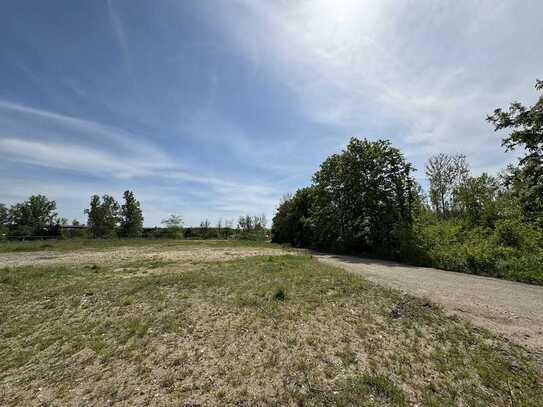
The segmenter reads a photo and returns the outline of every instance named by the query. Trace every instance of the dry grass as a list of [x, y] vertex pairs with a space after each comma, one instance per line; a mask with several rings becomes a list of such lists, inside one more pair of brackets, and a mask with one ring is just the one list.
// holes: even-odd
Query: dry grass
[[541, 370], [532, 362], [530, 353], [460, 319], [446, 316], [436, 305], [383, 288], [300, 255], [262, 256], [223, 261], [182, 261], [178, 259], [135, 259], [122, 267], [106, 262], [93, 265], [64, 264], [59, 266], [10, 268], [0, 271], [0, 405], [370, 405], [543, 405]]
[[71, 252], [36, 251], [21, 253], [17, 252], [0, 254], [0, 264], [6, 267], [65, 265], [103, 264], [124, 266], [128, 264], [141, 263], [145, 265], [150, 262], [169, 263], [182, 262], [180, 263], [193, 262], [227, 261], [233, 259], [258, 255], [282, 255], [286, 252], [278, 248], [259, 247], [199, 247], [187, 246], [163, 248], [159, 247], [123, 247], [104, 249], [98, 251], [94, 250], [75, 251]]

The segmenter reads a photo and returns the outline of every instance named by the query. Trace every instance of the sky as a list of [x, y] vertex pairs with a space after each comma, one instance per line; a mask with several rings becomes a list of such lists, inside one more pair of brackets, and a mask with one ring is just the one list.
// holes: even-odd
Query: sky
[[123, 191], [130, 188], [141, 202], [146, 226], [157, 225], [171, 213], [182, 215], [186, 225], [198, 225], [202, 219], [236, 219], [243, 214], [272, 216], [282, 196], [308, 184], [324, 158], [343, 149], [351, 137], [391, 140], [417, 168], [416, 179], [425, 186], [424, 165], [429, 156], [441, 152], [466, 154], [475, 175], [484, 171], [495, 173], [516, 158], [501, 147], [502, 133], [495, 133], [485, 115], [516, 100], [531, 105], [536, 101], [535, 78], [543, 78], [543, 1], [429, 1], [343, 0], [286, 1], [232, 0], [187, 1], [169, 0], [50, 1], [3, 0], [0, 16], [0, 202], [10, 205], [39, 192], [56, 201], [60, 216], [85, 222], [84, 212], [92, 194], [110, 194], [121, 200]]

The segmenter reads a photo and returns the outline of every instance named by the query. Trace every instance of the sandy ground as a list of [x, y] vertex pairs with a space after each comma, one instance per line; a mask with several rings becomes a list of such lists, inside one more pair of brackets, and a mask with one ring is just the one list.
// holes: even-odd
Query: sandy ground
[[248, 248], [198, 248], [170, 249], [147, 247], [122, 247], [103, 251], [79, 251], [65, 252], [43, 251], [0, 254], [0, 267], [39, 266], [44, 266], [56, 264], [72, 265], [77, 264], [85, 264], [124, 263], [143, 260], [156, 260], [189, 262], [229, 260], [243, 257], [265, 255], [282, 255], [287, 253], [280, 249]]
[[543, 287], [535, 286], [498, 279], [420, 267], [408, 266], [392, 262], [346, 256], [319, 254], [315, 254], [316, 258], [325, 263], [340, 267], [363, 276], [372, 281], [382, 285], [402, 290], [410, 294], [427, 298], [436, 303], [442, 304], [447, 311], [466, 317], [474, 323], [497, 332], [538, 353], [543, 355]]

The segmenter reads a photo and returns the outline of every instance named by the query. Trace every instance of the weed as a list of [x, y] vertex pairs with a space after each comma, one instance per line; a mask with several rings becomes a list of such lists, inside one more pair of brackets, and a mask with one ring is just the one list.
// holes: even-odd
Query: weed
[[286, 299], [286, 293], [284, 289], [280, 288], [276, 289], [273, 295], [273, 298], [277, 301], [285, 301]]

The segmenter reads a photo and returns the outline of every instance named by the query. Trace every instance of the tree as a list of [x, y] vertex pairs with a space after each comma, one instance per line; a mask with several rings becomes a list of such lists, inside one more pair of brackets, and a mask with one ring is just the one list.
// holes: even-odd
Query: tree
[[178, 238], [182, 237], [183, 231], [183, 227], [184, 223], [182, 217], [178, 215], [172, 214], [167, 218], [161, 221], [164, 226], [165, 224], [167, 236], [171, 238]]
[[28, 200], [11, 206], [9, 213], [9, 222], [17, 235], [42, 235], [47, 234], [55, 223], [57, 217], [56, 208], [56, 202], [48, 199], [45, 195], [32, 195]]
[[497, 200], [499, 196], [500, 186], [498, 179], [487, 174], [483, 173], [480, 177], [469, 177], [464, 182], [457, 186], [453, 192], [453, 206], [458, 214], [462, 216], [467, 223], [472, 226], [481, 225], [479, 226], [493, 227], [498, 218], [499, 213]]
[[459, 154], [455, 155], [449, 155], [441, 153], [430, 158], [426, 165], [426, 172], [430, 185], [430, 200], [435, 211], [441, 218], [446, 218], [450, 215], [452, 195], [455, 188], [463, 182], [469, 175], [469, 166], [464, 155]]
[[389, 141], [381, 140], [371, 141], [352, 138], [343, 153], [333, 155], [323, 162], [313, 178], [315, 202], [311, 210], [311, 217], [314, 228], [313, 238], [317, 247], [329, 250], [357, 253], [367, 252], [393, 257], [399, 254], [401, 236], [411, 229], [413, 218], [413, 204], [416, 193], [415, 182], [411, 175], [414, 170], [411, 164], [407, 163], [399, 150], [392, 147]]
[[200, 222], [200, 228], [199, 233], [200, 231], [200, 236], [204, 239], [205, 239], [209, 238], [210, 232], [211, 222], [206, 218]]
[[135, 199], [133, 192], [126, 190], [123, 195], [125, 202], [121, 208], [121, 221], [120, 232], [123, 237], [138, 237], [142, 235], [143, 225], [143, 215], [140, 206], [140, 202]]
[[83, 212], [88, 215], [88, 222], [87, 222], [91, 236], [96, 238], [111, 237], [115, 236], [117, 227], [120, 220], [120, 209], [119, 205], [114, 198], [106, 194], [101, 198], [97, 195], [93, 195], [91, 198], [90, 207]]
[[6, 225], [8, 222], [8, 210], [5, 205], [0, 203], [0, 225]]
[[224, 229], [224, 236], [226, 239], [230, 238], [231, 235], [233, 231], [233, 225], [234, 221], [231, 219], [228, 219], [224, 220], [223, 231]]
[[223, 222], [221, 218], [219, 218], [217, 222], [216, 228], [217, 232], [217, 235], [220, 237], [222, 237], [222, 233], [223, 231], [222, 226]]
[[267, 234], [266, 227], [267, 222], [266, 218], [264, 214], [258, 216], [244, 215], [246, 216], [239, 216], [236, 234], [237, 239], [254, 240], [263, 240], [267, 238]]
[[0, 238], [8, 232], [9, 211], [8, 210], [4, 204], [0, 204]]
[[[518, 168], [511, 173], [508, 183], [512, 188], [522, 208], [525, 218], [530, 222], [534, 222], [543, 228], [543, 95], [541, 95], [535, 105], [528, 108], [517, 102], [512, 103], [507, 112], [499, 108], [494, 110], [493, 114], [488, 116], [487, 120], [494, 125], [496, 131], [504, 129], [512, 129], [511, 133], [503, 139], [502, 145], [509, 151], [521, 148], [525, 154], [519, 159]], [[536, 80], [536, 89], [543, 92], [543, 81]]]
[[273, 242], [278, 243], [288, 243], [296, 247], [304, 247], [312, 245], [311, 232], [312, 234], [312, 222], [310, 217], [313, 198], [313, 187], [299, 189], [293, 196], [288, 195], [284, 197], [277, 210], [272, 222], [272, 228], [271, 233]]

